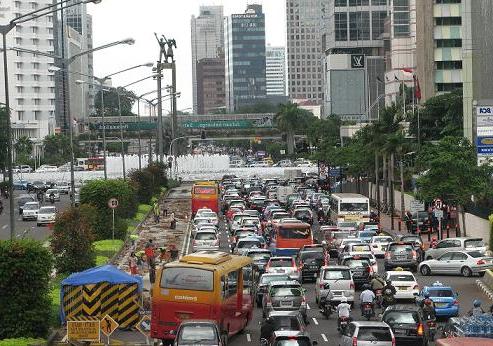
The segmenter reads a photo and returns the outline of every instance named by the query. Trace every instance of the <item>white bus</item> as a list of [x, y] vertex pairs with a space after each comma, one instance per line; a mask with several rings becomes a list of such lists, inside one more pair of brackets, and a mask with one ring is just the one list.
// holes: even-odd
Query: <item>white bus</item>
[[369, 222], [370, 214], [370, 207], [369, 198], [359, 194], [349, 193], [333, 193], [330, 197], [330, 216], [332, 221], [337, 225], [353, 223], [358, 224], [364, 222]]

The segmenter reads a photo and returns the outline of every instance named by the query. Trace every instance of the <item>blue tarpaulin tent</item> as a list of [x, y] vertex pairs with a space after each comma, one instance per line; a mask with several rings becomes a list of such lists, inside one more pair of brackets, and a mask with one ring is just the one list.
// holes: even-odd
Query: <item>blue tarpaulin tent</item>
[[124, 284], [133, 285], [137, 285], [139, 295], [143, 289], [143, 282], [142, 277], [130, 275], [112, 265], [104, 265], [93, 268], [91, 268], [82, 272], [72, 274], [64, 280], [62, 281], [61, 286], [60, 299], [62, 308], [61, 311], [61, 320], [65, 322], [65, 312], [63, 308], [64, 302], [64, 294], [66, 291], [67, 286], [81, 286], [98, 284], [103, 283], [107, 283], [110, 285], [119, 285]]

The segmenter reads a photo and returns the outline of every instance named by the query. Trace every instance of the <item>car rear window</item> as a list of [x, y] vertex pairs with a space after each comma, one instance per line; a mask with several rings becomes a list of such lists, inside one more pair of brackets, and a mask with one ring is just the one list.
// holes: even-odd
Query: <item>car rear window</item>
[[371, 251], [371, 249], [369, 245], [361, 245], [357, 244], [359, 245], [353, 245], [352, 247], [352, 251], [355, 252], [367, 252]]
[[419, 322], [419, 317], [417, 312], [413, 311], [391, 311], [389, 312], [384, 314], [383, 321], [384, 321], [389, 324], [414, 324]]
[[303, 295], [299, 287], [276, 287], [272, 288], [271, 293], [270, 293], [272, 297], [289, 296], [299, 297]]
[[284, 281], [289, 280], [289, 277], [286, 275], [271, 275], [265, 276], [266, 275], [262, 276], [260, 281], [262, 285], [263, 284], [267, 284], [271, 282], [280, 281]]
[[389, 279], [392, 281], [415, 281], [415, 279], [412, 275], [400, 274], [393, 274], [395, 275], [390, 275]]
[[300, 256], [302, 260], [313, 259], [322, 259], [324, 258], [324, 254], [323, 252], [315, 251], [311, 251], [309, 252], [304, 252], [300, 253]]
[[270, 266], [273, 267], [289, 267], [293, 265], [292, 260], [284, 259], [278, 259], [272, 260], [271, 258]]
[[452, 290], [447, 290], [445, 289], [435, 290], [432, 289], [428, 291], [430, 295], [430, 297], [454, 297], [454, 292], [453, 294]]
[[392, 342], [392, 336], [390, 330], [390, 328], [386, 327], [359, 327], [357, 339], [360, 341], [368, 341], [372, 342], [379, 341], [383, 341]]
[[311, 346], [311, 344], [308, 338], [304, 337], [296, 337], [298, 338], [282, 339], [276, 340], [274, 346]]
[[213, 327], [196, 324], [197, 325], [191, 325], [183, 327], [180, 334], [179, 338], [182, 342], [191, 343], [199, 343], [203, 344], [203, 342], [210, 341], [216, 341], [217, 338], [216, 333]]
[[217, 238], [216, 234], [211, 232], [212, 233], [197, 233], [195, 239], [198, 240], [215, 240]]
[[372, 239], [372, 242], [375, 243], [387, 243], [393, 240], [391, 239], [393, 238], [376, 238]]
[[324, 272], [323, 279], [326, 280], [349, 280], [351, 279], [350, 272], [349, 270], [327, 270]]
[[367, 231], [365, 232], [361, 232], [359, 233], [359, 237], [367, 238], [370, 237], [374, 236], [376, 233], [376, 231]]
[[342, 239], [346, 238], [351, 234], [348, 232], [334, 232], [332, 236], [333, 238], [338, 239]]
[[299, 320], [296, 316], [273, 316], [274, 324], [274, 329], [277, 330], [292, 330], [297, 331], [301, 330], [301, 328]]
[[389, 251], [394, 252], [408, 252], [413, 250], [413, 249], [412, 245], [408, 244], [392, 244], [390, 245], [389, 246]]
[[209, 291], [213, 291], [213, 272], [208, 270], [194, 268], [176, 267], [171, 268], [165, 268], [163, 272], [160, 284], [162, 288], [188, 290]]
[[247, 255], [251, 258], [252, 258], [253, 261], [260, 261], [265, 260], [265, 261], [270, 259], [271, 255], [268, 253], [251, 253]]
[[369, 260], [367, 259], [346, 259], [343, 264], [350, 267], [351, 269], [360, 268], [365, 268], [370, 266]]
[[484, 242], [480, 239], [473, 239], [469, 240], [465, 240], [464, 243], [465, 248], [483, 247], [484, 246]]
[[467, 252], [471, 257], [476, 258], [484, 257], [485, 256], [478, 251], [470, 251], [472, 252]]
[[238, 248], [244, 248], [261, 247], [261, 245], [260, 241], [240, 241], [238, 244]]
[[253, 229], [252, 231], [245, 230], [247, 231], [237, 231], [236, 234], [237, 237], [244, 237], [249, 236], [254, 234], [254, 233]]

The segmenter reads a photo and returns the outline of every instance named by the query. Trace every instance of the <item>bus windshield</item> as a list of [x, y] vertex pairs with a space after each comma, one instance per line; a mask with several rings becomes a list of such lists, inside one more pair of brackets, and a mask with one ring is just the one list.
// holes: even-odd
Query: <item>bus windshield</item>
[[213, 291], [213, 273], [212, 271], [194, 268], [180, 268], [166, 268], [163, 272], [161, 280], [161, 288], [186, 290], [209, 291]]
[[280, 228], [279, 231], [279, 235], [281, 238], [288, 239], [305, 239], [309, 238], [311, 234], [311, 230], [308, 228]]
[[350, 203], [344, 202], [346, 203], [341, 202], [340, 205], [340, 212], [367, 212], [368, 210], [368, 203]]

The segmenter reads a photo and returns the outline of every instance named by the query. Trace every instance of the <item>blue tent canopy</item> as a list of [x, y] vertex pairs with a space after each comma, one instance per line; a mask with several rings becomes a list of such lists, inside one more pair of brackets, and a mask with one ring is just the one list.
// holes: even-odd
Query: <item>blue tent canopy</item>
[[70, 276], [63, 280], [61, 284], [62, 288], [60, 293], [61, 311], [61, 318], [63, 322], [65, 319], [65, 315], [63, 309], [64, 286], [76, 286], [94, 284], [102, 282], [107, 282], [111, 284], [137, 284], [139, 293], [143, 291], [143, 282], [142, 277], [130, 275], [120, 270], [116, 267], [112, 265], [104, 265], [84, 270], [86, 271], [71, 274]]

